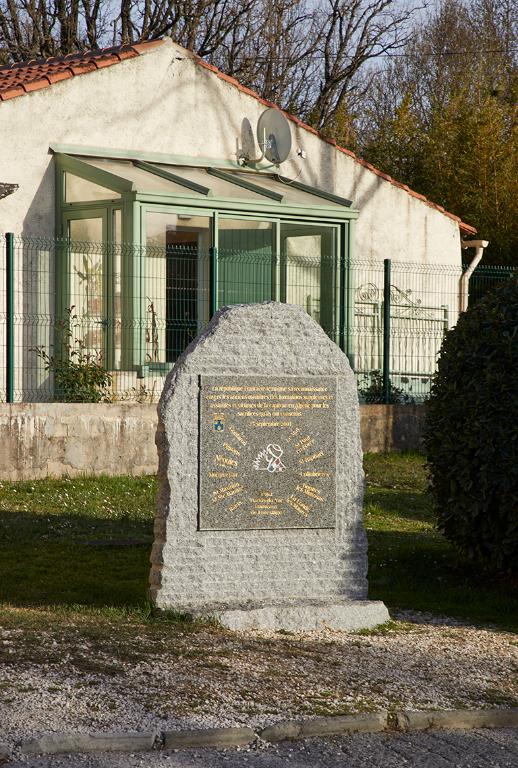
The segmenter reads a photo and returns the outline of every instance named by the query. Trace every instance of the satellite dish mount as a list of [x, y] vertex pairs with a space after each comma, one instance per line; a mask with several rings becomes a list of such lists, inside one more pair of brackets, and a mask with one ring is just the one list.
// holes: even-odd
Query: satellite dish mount
[[280, 110], [273, 108], [269, 108], [263, 112], [259, 118], [257, 126], [257, 139], [261, 153], [259, 158], [252, 159], [248, 157], [243, 158], [246, 163], [258, 163], [265, 158], [275, 165], [279, 165], [287, 159], [291, 149], [291, 131], [288, 121]]

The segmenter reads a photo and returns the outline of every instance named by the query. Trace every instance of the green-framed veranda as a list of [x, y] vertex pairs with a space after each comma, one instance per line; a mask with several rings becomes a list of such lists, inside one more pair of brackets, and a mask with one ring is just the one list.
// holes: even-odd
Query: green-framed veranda
[[[102, 318], [104, 352], [107, 368], [144, 371], [149, 365], [167, 370], [173, 359], [151, 359], [145, 343], [148, 286], [153, 248], [147, 237], [149, 215], [157, 214], [183, 220], [185, 232], [193, 229], [188, 220], [203, 219], [208, 223], [205, 247], [197, 247], [198, 272], [196, 290], [204, 297], [217, 270], [210, 269], [210, 259], [217, 258], [218, 278], [215, 294], [218, 305], [239, 301], [239, 284], [248, 286], [242, 297], [245, 301], [271, 299], [299, 303], [317, 319], [332, 338], [346, 350], [351, 308], [347, 296], [350, 292], [348, 264], [352, 256], [353, 228], [357, 213], [346, 199], [279, 176], [275, 169], [244, 169], [236, 164], [180, 158], [77, 147], [54, 147], [56, 166], [56, 231], [63, 241], [73, 243], [74, 222], [102, 221]], [[56, 308], [59, 317], [72, 302], [70, 286], [71, 250], [65, 246], [56, 266]], [[315, 274], [315, 261], [319, 259], [319, 294], [306, 299], [297, 284], [306, 269], [306, 279]], [[170, 236], [163, 253], [169, 260], [182, 255], [173, 246], [183, 238]], [[208, 300], [198, 300], [197, 331], [208, 319]], [[122, 329], [117, 340], [113, 331], [118, 323]], [[193, 253], [185, 249], [183, 255], [193, 259]], [[195, 243], [185, 238], [191, 248]]]

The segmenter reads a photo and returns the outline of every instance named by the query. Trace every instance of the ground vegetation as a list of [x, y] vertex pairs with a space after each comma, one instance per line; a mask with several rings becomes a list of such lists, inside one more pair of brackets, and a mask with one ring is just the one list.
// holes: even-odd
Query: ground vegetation
[[[74, 479], [54, 479], [0, 484], [0, 603], [62, 611], [76, 607], [87, 612], [135, 612], [142, 617], [150, 615], [147, 591], [156, 489], [156, 477], [83, 477]], [[366, 480], [365, 521], [369, 540], [370, 596], [374, 599], [382, 599], [392, 608], [419, 610], [482, 622], [490, 622], [505, 628], [518, 630], [518, 598], [512, 592], [503, 590], [500, 580], [486, 578], [469, 560], [458, 556], [454, 548], [436, 529], [432, 501], [428, 493], [424, 456], [416, 454], [372, 454], [365, 457]]]

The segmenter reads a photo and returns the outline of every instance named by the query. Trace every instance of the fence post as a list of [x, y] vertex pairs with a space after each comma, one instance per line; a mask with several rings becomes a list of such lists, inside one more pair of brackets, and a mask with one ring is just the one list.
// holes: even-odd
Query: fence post
[[6, 403], [14, 403], [14, 233], [6, 233], [5, 237], [6, 253]]
[[210, 265], [210, 272], [209, 285], [210, 289], [209, 308], [209, 317], [212, 318], [218, 308], [218, 263], [217, 250], [214, 246], [209, 249]]
[[384, 293], [383, 316], [383, 404], [390, 404], [390, 326], [391, 304], [391, 259], [384, 259]]
[[357, 351], [353, 342], [353, 337], [355, 318], [355, 282], [356, 278], [355, 274], [354, 247], [355, 243], [354, 238], [354, 221], [350, 220], [347, 226], [346, 245], [347, 250], [345, 267], [346, 273], [345, 279], [346, 283], [346, 324], [345, 351], [352, 369], [356, 374], [356, 365], [355, 354]]
[[339, 346], [342, 352], [346, 353], [346, 340], [348, 332], [346, 326], [346, 307], [347, 297], [346, 268], [344, 248], [342, 245], [340, 256], [340, 293], [339, 316]]

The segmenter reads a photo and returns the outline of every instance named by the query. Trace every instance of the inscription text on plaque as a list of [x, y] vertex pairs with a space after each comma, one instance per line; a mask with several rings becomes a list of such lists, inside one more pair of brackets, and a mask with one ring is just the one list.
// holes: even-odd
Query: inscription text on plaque
[[336, 379], [332, 376], [281, 377], [253, 376], [202, 376], [200, 380], [200, 467], [199, 524], [201, 530], [300, 528], [334, 528], [336, 514]]

